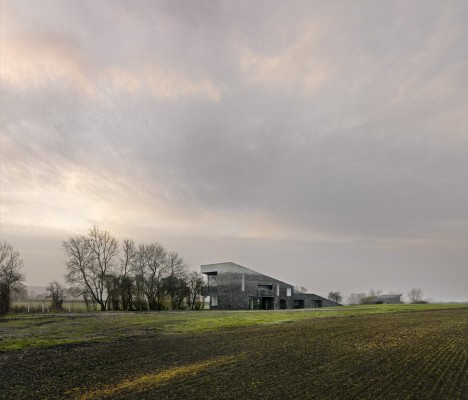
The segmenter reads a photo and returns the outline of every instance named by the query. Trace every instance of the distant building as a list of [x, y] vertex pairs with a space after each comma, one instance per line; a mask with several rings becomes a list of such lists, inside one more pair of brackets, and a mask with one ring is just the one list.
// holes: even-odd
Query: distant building
[[217, 264], [201, 265], [201, 272], [207, 276], [207, 284], [204, 288], [202, 294], [210, 297], [210, 309], [235, 310], [261, 309], [266, 310], [301, 308], [318, 308], [332, 306], [342, 306], [340, 304], [315, 294], [296, 292], [293, 285], [278, 280], [231, 262], [226, 262]]
[[377, 296], [374, 303], [377, 304], [402, 304], [401, 298], [402, 294], [383, 294], [385, 295], [381, 295]]

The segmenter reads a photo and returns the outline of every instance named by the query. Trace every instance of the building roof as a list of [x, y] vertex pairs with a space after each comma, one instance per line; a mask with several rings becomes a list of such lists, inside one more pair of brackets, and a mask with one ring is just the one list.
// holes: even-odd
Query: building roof
[[272, 277], [268, 275], [259, 272], [232, 262], [224, 262], [220, 263], [210, 264], [201, 265], [201, 273], [208, 274], [216, 272], [227, 273], [225, 272], [247, 273], [259, 275], [262, 275], [272, 280], [272, 281], [279, 282], [285, 285], [293, 287], [294, 285], [291, 284]]
[[256, 272], [248, 268], [242, 266], [233, 262], [221, 262], [223, 263], [218, 263], [201, 265], [201, 272], [203, 273], [218, 272]]
[[388, 299], [397, 297], [401, 297], [403, 295], [401, 294], [385, 294], [377, 296], [378, 299]]

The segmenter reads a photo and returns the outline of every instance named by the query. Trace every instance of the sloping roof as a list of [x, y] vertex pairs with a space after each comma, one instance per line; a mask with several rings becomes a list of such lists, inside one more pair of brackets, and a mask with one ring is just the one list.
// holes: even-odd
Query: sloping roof
[[212, 272], [218, 272], [223, 273], [227, 272], [248, 273], [264, 276], [273, 281], [279, 282], [287, 286], [295, 287], [291, 284], [272, 277], [263, 273], [254, 270], [240, 265], [233, 262], [220, 262], [222, 263], [209, 264], [201, 265], [201, 273], [208, 274]]
[[221, 262], [223, 263], [218, 263], [201, 265], [201, 272], [203, 273], [216, 272], [214, 271], [225, 272], [257, 272], [242, 266], [233, 262]]
[[385, 295], [380, 295], [376, 297], [379, 299], [388, 299], [398, 297], [398, 298], [402, 296], [401, 294], [383, 294]]

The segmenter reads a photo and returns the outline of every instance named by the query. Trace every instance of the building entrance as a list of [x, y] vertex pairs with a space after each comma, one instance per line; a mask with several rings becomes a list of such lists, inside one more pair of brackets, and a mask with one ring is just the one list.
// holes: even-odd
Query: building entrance
[[274, 298], [272, 297], [262, 297], [261, 300], [261, 309], [266, 310], [273, 310], [274, 308]]
[[304, 306], [304, 300], [302, 299], [300, 300], [294, 300], [294, 308], [300, 309], [304, 308], [305, 304]]

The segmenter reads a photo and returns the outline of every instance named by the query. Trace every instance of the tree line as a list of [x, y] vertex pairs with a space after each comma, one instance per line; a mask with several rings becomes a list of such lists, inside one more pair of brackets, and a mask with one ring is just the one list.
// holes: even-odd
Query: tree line
[[[68, 288], [54, 280], [48, 285], [47, 290], [53, 309], [58, 310], [62, 308], [65, 292], [69, 293], [74, 297], [83, 299], [88, 309], [92, 309], [97, 305], [101, 311], [119, 310], [124, 311], [199, 309], [204, 308], [204, 299], [201, 294], [204, 283], [203, 274], [190, 270], [184, 259], [177, 252], [167, 251], [160, 242], [137, 244], [131, 239], [125, 239], [120, 243], [110, 232], [94, 226], [87, 234], [72, 236], [62, 242], [62, 249], [67, 258], [65, 278]], [[3, 241], [0, 245], [0, 314], [7, 314], [10, 310], [13, 296], [17, 293], [26, 292], [23, 282], [25, 278], [22, 272], [23, 262], [18, 251], [9, 242]]]
[[161, 243], [136, 244], [132, 239], [124, 239], [121, 244], [110, 233], [95, 226], [85, 235], [75, 235], [62, 242], [62, 248], [67, 258], [65, 279], [70, 285], [70, 290], [76, 298], [82, 296], [87, 305], [94, 303], [100, 307], [101, 311], [114, 310], [130, 311], [135, 310], [160, 310], [199, 309], [204, 307], [201, 292], [204, 282], [203, 275], [189, 269], [183, 258], [176, 252], [166, 250]]
[[[47, 286], [48, 297], [52, 300], [52, 309], [61, 309], [65, 292], [71, 293], [76, 298], [82, 297], [88, 309], [98, 306], [103, 311], [116, 310], [127, 311], [201, 309], [205, 306], [202, 294], [202, 288], [205, 282], [202, 274], [189, 269], [183, 258], [176, 252], [166, 250], [160, 242], [137, 244], [131, 239], [124, 239], [121, 243], [109, 232], [94, 226], [87, 234], [72, 236], [62, 242], [62, 248], [67, 258], [65, 279], [70, 286], [66, 288], [55, 280]], [[20, 254], [11, 244], [3, 240], [0, 244], [0, 314], [9, 313], [14, 293], [28, 292], [22, 282], [25, 278], [21, 271], [23, 264]], [[382, 291], [371, 289], [369, 293], [352, 293], [348, 300], [348, 304], [373, 304]], [[419, 288], [413, 288], [407, 293], [410, 303], [427, 303], [423, 299], [423, 291]], [[331, 291], [328, 295], [329, 299], [339, 303], [344, 299], [339, 291]], [[307, 292], [307, 288], [301, 287], [297, 291]]]
[[[368, 304], [375, 304], [378, 298], [382, 294], [381, 290], [370, 289], [369, 293], [351, 293], [348, 299], [349, 305]], [[423, 299], [423, 292], [421, 288], [414, 287], [407, 292], [408, 299], [410, 304], [416, 304], [427, 303], [427, 301]], [[391, 292], [389, 294], [401, 295], [401, 293]]]

